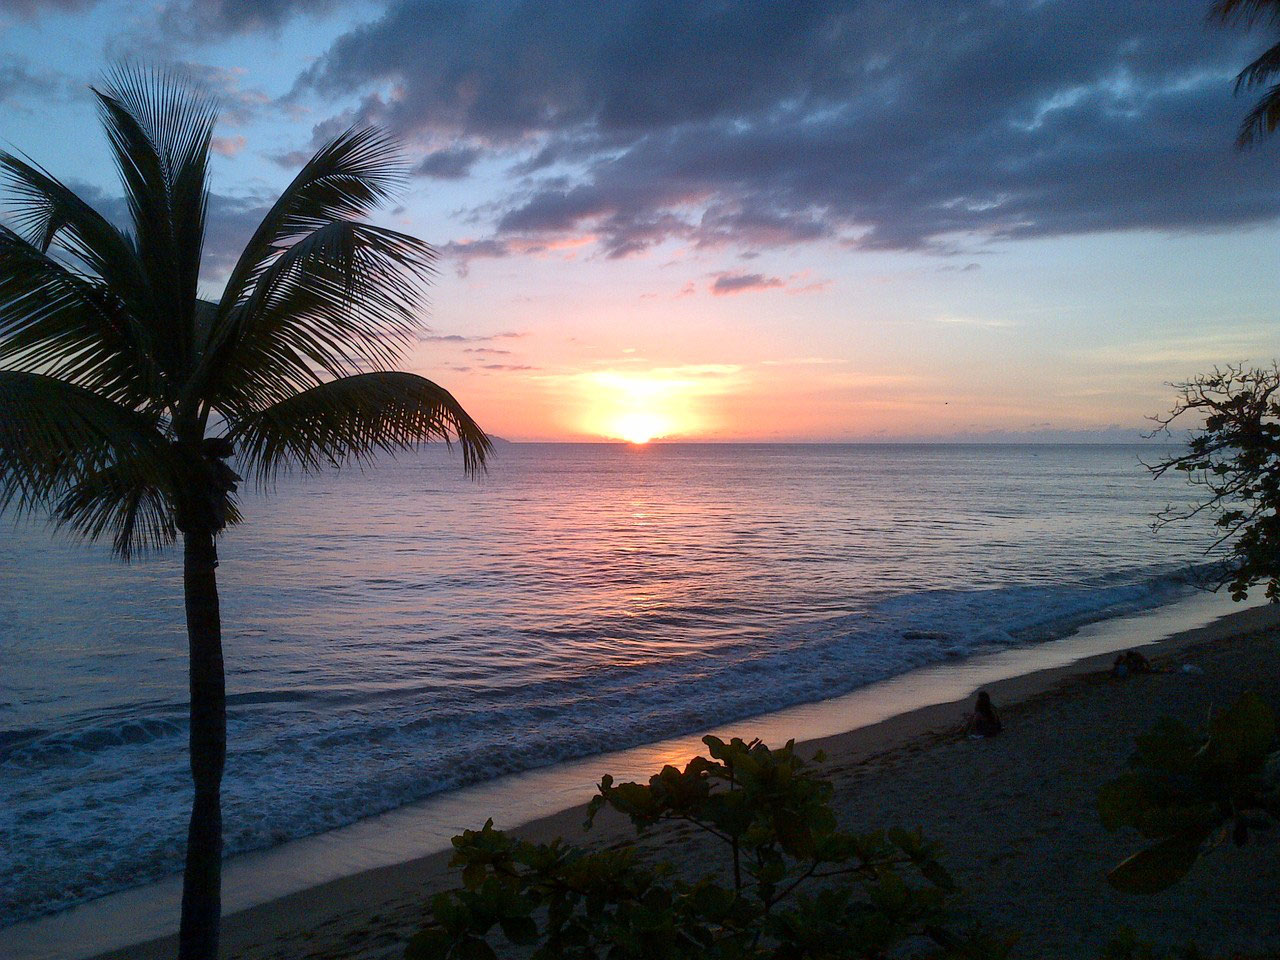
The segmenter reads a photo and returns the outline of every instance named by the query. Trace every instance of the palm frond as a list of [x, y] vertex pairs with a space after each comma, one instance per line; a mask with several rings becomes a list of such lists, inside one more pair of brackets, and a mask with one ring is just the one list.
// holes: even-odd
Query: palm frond
[[323, 145], [296, 176], [263, 219], [228, 278], [223, 299], [224, 313], [228, 313], [250, 294], [258, 278], [290, 243], [333, 221], [363, 218], [393, 196], [407, 182], [408, 168], [394, 139], [378, 129], [352, 127]]
[[1225, 22], [1233, 22], [1237, 20], [1243, 20], [1247, 26], [1253, 26], [1258, 20], [1269, 20], [1275, 23], [1280, 23], [1280, 0], [1215, 0], [1210, 9], [1209, 18]]
[[1236, 91], [1238, 92], [1262, 85], [1280, 72], [1280, 43], [1277, 43], [1245, 67], [1237, 76], [1235, 83]]
[[40, 373], [0, 369], [0, 508], [11, 505], [21, 512], [51, 506], [58, 497], [95, 474], [112, 467], [133, 487], [167, 487], [174, 473], [172, 457], [161, 420], [124, 407], [85, 388]]
[[307, 472], [352, 461], [367, 462], [376, 453], [411, 449], [431, 440], [456, 441], [461, 445], [465, 469], [470, 473], [483, 469], [491, 448], [490, 440], [448, 391], [422, 376], [400, 372], [372, 372], [329, 381], [281, 401], [234, 424], [230, 435], [246, 467], [261, 482], [273, 480], [281, 470], [295, 465]]
[[1275, 132], [1280, 125], [1280, 83], [1276, 83], [1264, 94], [1242, 122], [1237, 142], [1240, 147], [1248, 146], [1265, 136]]
[[125, 65], [114, 69], [101, 90], [95, 89], [102, 119], [124, 186], [140, 261], [154, 298], [154, 322], [164, 328], [169, 346], [167, 369], [184, 372], [193, 361], [195, 350], [192, 309], [196, 298], [208, 200], [209, 147], [217, 112], [216, 103], [185, 78]]
[[[1266, 22], [1273, 28], [1280, 28], [1280, 0], [1215, 0], [1210, 10], [1209, 18], [1226, 23], [1242, 21], [1247, 28], [1251, 28], [1261, 21]], [[1280, 83], [1270, 87], [1243, 120], [1238, 133], [1237, 147], [1244, 148], [1274, 132], [1280, 124]], [[1235, 79], [1235, 93], [1265, 85], [1280, 73], [1280, 42], [1272, 46], [1244, 68]]]
[[249, 296], [232, 313], [203, 360], [212, 383], [198, 371], [192, 382], [213, 404], [233, 415], [261, 408], [321, 382], [320, 374], [342, 378], [372, 367], [386, 367], [400, 357], [421, 322], [420, 314], [425, 302], [425, 285], [433, 272], [434, 251], [424, 242], [391, 230], [338, 219], [320, 227], [287, 248], [258, 278]]
[[0, 177], [6, 188], [9, 217], [26, 240], [43, 252], [56, 245], [97, 275], [127, 289], [136, 288], [141, 282], [141, 274], [135, 250], [129, 240], [116, 227], [76, 193], [43, 168], [0, 150]]
[[0, 364], [17, 369], [40, 371], [89, 388], [132, 407], [145, 406], [147, 399], [163, 395], [162, 374], [154, 363], [149, 332], [141, 326], [117, 295], [119, 288], [96, 277], [79, 274], [6, 227], [0, 226]]
[[113, 552], [126, 561], [149, 552], [160, 550], [172, 544], [177, 538], [177, 528], [172, 506], [172, 491], [140, 479], [143, 472], [131, 464], [116, 464], [85, 475], [69, 486], [52, 505], [51, 516], [57, 527], [70, 529], [90, 540], [97, 540], [109, 533], [112, 538]]

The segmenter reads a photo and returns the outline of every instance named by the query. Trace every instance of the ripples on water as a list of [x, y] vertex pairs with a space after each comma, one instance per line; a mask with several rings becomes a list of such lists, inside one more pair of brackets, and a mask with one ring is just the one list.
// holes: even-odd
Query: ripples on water
[[[1176, 481], [1153, 482], [1139, 465], [1137, 447], [503, 445], [486, 479], [466, 482], [458, 459], [438, 450], [360, 471], [283, 482], [272, 498], [247, 497], [247, 523], [222, 539], [220, 576], [230, 697], [230, 752], [224, 792], [228, 853], [259, 847], [340, 825], [450, 787], [570, 757], [652, 740], [847, 690], [937, 660], [1058, 635], [1076, 622], [1172, 600], [1186, 590], [1177, 574], [1199, 559], [1204, 530], [1150, 531], [1151, 514], [1185, 492]], [[187, 811], [185, 638], [177, 557], [122, 566], [104, 551], [53, 538], [41, 525], [4, 523], [0, 531], [0, 825], [9, 861], [0, 873], [0, 925], [179, 870]]]

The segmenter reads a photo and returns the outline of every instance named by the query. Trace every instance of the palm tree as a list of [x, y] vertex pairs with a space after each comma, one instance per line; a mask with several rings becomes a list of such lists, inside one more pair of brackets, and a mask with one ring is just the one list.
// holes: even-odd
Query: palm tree
[[417, 331], [434, 252], [417, 239], [361, 221], [404, 181], [405, 170], [389, 138], [374, 129], [350, 129], [319, 149], [259, 224], [215, 301], [200, 297], [199, 278], [207, 212], [209, 147], [217, 109], [213, 101], [180, 77], [119, 66], [94, 93], [124, 188], [131, 228], [120, 230], [43, 168], [0, 152], [0, 175], [11, 193], [10, 226], [0, 225], [0, 508], [48, 512], [55, 524], [94, 539], [111, 534], [115, 553], [124, 559], [183, 540], [183, 576], [190, 665], [190, 761], [195, 790], [185, 861], [179, 957], [208, 960], [217, 956], [222, 842], [220, 788], [226, 752], [225, 688], [216, 574], [216, 537], [240, 519], [231, 456], [261, 484], [293, 465], [309, 471], [435, 440], [459, 440], [466, 471], [482, 469], [491, 445], [481, 429], [445, 389], [417, 375], [389, 370]]
[[[1280, 81], [1270, 85], [1242, 123], [1238, 137], [1238, 146], [1245, 147], [1274, 132], [1280, 124]], [[1231, 22], [1241, 18], [1250, 27], [1263, 20], [1273, 28], [1280, 27], [1280, 0], [1215, 0], [1209, 16], [1223, 22]], [[1280, 42], [1277, 42], [1244, 68], [1236, 77], [1236, 91], [1261, 86], [1280, 76]]]

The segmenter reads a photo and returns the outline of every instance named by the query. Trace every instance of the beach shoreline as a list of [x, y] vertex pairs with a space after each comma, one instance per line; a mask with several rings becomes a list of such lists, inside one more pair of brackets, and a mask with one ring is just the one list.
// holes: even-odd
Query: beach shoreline
[[[393, 957], [407, 930], [404, 915], [414, 914], [431, 891], [453, 884], [447, 868], [448, 851], [438, 851], [328, 880], [228, 914], [224, 922], [224, 949], [230, 955], [257, 958], [307, 956]], [[916, 708], [851, 729], [803, 740], [803, 749], [827, 752], [840, 794], [845, 773], [875, 766], [876, 760], [903, 751], [924, 752], [940, 737], [953, 736], [969, 690], [962, 696]], [[172, 952], [173, 936], [100, 944], [96, 951], [85, 931], [104, 933], [100, 901], [49, 918], [0, 930], [0, 948], [16, 958], [93, 956], [112, 960], [169, 956]], [[1152, 642], [1132, 630], [1135, 624], [1159, 624], [1158, 611], [1083, 628], [1081, 633], [1129, 635], [1153, 657], [1177, 657], [1236, 638], [1280, 628], [1280, 609], [1263, 606], [1233, 612], [1210, 623]], [[1112, 636], [1109, 651], [984, 684], [1006, 711], [1105, 671], [1116, 647]], [[530, 838], [583, 840], [581, 804], [590, 790], [578, 802], [520, 825], [498, 823]], [[605, 822], [584, 839], [594, 843], [611, 843], [631, 835], [625, 824]], [[452, 832], [481, 823], [488, 813], [484, 806], [464, 803]], [[157, 911], [166, 908], [151, 887], [120, 894]], [[762, 717], [731, 725], [739, 735], [754, 736]], [[609, 755], [595, 760], [609, 770]], [[677, 763], [693, 753], [666, 758]], [[646, 772], [658, 769], [654, 755]], [[79, 952], [65, 945], [80, 942]], [[129, 906], [118, 903], [117, 916]]]

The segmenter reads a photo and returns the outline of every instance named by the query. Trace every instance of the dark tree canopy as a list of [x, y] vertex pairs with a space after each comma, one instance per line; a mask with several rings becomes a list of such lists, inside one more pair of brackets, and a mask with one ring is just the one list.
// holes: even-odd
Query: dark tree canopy
[[1214, 586], [1228, 586], [1234, 599], [1245, 599], [1251, 586], [1264, 585], [1267, 599], [1280, 603], [1280, 367], [1274, 363], [1269, 367], [1250, 369], [1232, 365], [1178, 385], [1179, 397], [1170, 413], [1158, 419], [1161, 433], [1168, 432], [1175, 422], [1203, 418], [1203, 426], [1193, 430], [1185, 451], [1148, 466], [1157, 477], [1171, 471], [1180, 471], [1201, 494], [1197, 503], [1186, 508], [1169, 508], [1158, 517], [1157, 525], [1184, 520], [1207, 512], [1220, 533], [1213, 545], [1229, 551]]

